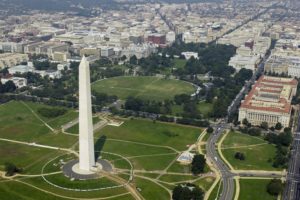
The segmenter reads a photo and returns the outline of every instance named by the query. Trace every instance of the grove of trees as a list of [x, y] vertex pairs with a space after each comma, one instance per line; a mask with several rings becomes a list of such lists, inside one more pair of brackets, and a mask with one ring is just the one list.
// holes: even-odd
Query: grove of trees
[[203, 200], [204, 196], [204, 191], [196, 185], [191, 183], [184, 183], [186, 184], [181, 184], [176, 186], [173, 190], [172, 197], [173, 200]]

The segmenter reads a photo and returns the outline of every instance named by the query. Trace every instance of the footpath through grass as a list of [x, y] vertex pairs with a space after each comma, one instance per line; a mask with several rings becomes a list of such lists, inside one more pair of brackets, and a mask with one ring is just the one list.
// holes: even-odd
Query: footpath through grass
[[[0, 106], [0, 138], [2, 138], [20, 141], [28, 142], [33, 143], [31, 142], [47, 145], [52, 145], [52, 146], [68, 148], [74, 144], [78, 140], [74, 137], [66, 135], [59, 133], [59, 130], [62, 125], [76, 118], [79, 115], [74, 110], [68, 109], [64, 115], [53, 118], [47, 118], [39, 115], [37, 111], [40, 107], [53, 108], [47, 105], [37, 103], [16, 101], [11, 101], [7, 103]], [[58, 130], [58, 133], [53, 133], [44, 123], [44, 122], [48, 124], [53, 128]]]
[[[276, 152], [276, 147], [273, 145], [268, 143], [260, 138], [236, 132], [230, 132], [225, 139], [222, 144], [221, 149], [222, 147], [222, 152], [227, 161], [232, 165], [234, 169], [241, 170], [282, 170], [272, 167], [272, 160], [275, 156]], [[236, 152], [242, 152], [245, 156], [245, 160], [239, 160], [234, 157]]]
[[175, 124], [170, 124], [141, 119], [134, 119], [130, 120], [126, 120], [124, 124], [119, 127], [107, 126], [98, 132], [96, 135], [104, 135], [108, 138], [144, 143], [149, 144], [165, 146], [169, 146], [181, 151], [188, 149], [187, 145], [190, 145], [196, 142], [198, 137], [202, 131], [202, 129], [198, 128], [183, 126]]

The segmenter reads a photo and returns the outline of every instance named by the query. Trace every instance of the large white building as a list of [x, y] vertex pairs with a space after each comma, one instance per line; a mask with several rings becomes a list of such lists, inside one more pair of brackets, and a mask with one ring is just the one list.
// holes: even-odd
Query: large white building
[[245, 100], [243, 100], [239, 109], [239, 121], [246, 119], [253, 125], [261, 125], [262, 122], [267, 122], [269, 126], [275, 126], [279, 122], [285, 127], [289, 127], [292, 109], [291, 103], [292, 99], [296, 94], [298, 81], [296, 79], [290, 78], [282, 78], [267, 76], [261, 76], [256, 82], [253, 86], [251, 91], [246, 95]]
[[9, 81], [12, 81], [15, 85], [17, 88], [21, 88], [27, 86], [27, 80], [26, 78], [16, 77], [9, 77], [7, 78], [1, 78], [1, 83], [4, 84]]
[[255, 71], [257, 67], [257, 66], [261, 60], [261, 58], [260, 57], [256, 55], [248, 56], [243, 56], [238, 54], [236, 55], [230, 59], [229, 64], [229, 66], [231, 66], [235, 68], [238, 71], [243, 68], [253, 70], [251, 71]]
[[8, 68], [9, 73], [13, 75], [18, 73], [21, 74], [29, 72], [34, 72], [35, 68], [31, 66], [25, 65], [19, 65], [12, 67]]
[[180, 54], [184, 56], [186, 60], [188, 60], [193, 57], [196, 59], [199, 59], [199, 56], [197, 52], [183, 52]]
[[14, 66], [23, 62], [27, 62], [29, 59], [27, 54], [11, 53], [3, 53], [5, 54], [0, 54], [0, 68], [10, 67]]

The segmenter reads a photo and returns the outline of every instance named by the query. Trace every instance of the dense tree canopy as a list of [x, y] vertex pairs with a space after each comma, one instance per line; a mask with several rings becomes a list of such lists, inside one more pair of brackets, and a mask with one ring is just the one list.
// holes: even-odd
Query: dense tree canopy
[[281, 192], [282, 193], [284, 187], [282, 182], [280, 181], [282, 180], [276, 179], [272, 179], [268, 185], [267, 186], [267, 192], [272, 195], [274, 196], [278, 196]]
[[185, 184], [181, 184], [176, 186], [173, 190], [172, 199], [175, 200], [203, 200], [204, 196], [204, 193], [200, 187], [194, 184], [188, 183]]
[[0, 81], [0, 93], [7, 93], [14, 92], [16, 89], [16, 87], [14, 83], [12, 82], [14, 81], [8, 81], [4, 84], [3, 85]]
[[198, 154], [200, 155], [195, 155], [193, 159], [192, 164], [191, 170], [193, 174], [199, 174], [204, 172], [205, 164], [206, 164], [206, 160], [204, 156], [205, 155]]

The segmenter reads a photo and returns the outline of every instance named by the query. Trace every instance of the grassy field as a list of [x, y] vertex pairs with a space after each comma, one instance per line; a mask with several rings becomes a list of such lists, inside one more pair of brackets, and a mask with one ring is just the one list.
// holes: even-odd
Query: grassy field
[[139, 97], [148, 100], [160, 100], [171, 99], [177, 94], [183, 94], [181, 93], [192, 94], [195, 89], [191, 84], [181, 81], [175, 80], [171, 80], [163, 79], [155, 77], [117, 77], [115, 78], [111, 78], [99, 81], [94, 83], [92, 87], [94, 91], [105, 93], [111, 95], [116, 95], [121, 99], [125, 99], [129, 96]]
[[201, 102], [197, 105], [198, 107], [198, 109], [204, 116], [208, 117], [209, 115], [209, 113], [211, 113], [213, 106], [213, 104], [211, 103], [207, 103], [204, 101], [202, 102]]
[[177, 68], [184, 68], [185, 64], [186, 66], [187, 61], [185, 59], [181, 59], [175, 58], [174, 61], [174, 67]]
[[149, 120], [137, 119], [133, 119], [127, 121], [119, 127], [108, 126], [99, 131], [96, 135], [104, 135], [110, 139], [127, 140], [135, 142], [139, 142], [151, 144], [156, 145], [169, 146], [174, 148], [178, 150], [186, 150], [188, 145], [195, 143], [195, 142], [202, 131], [202, 129], [177, 125], [158, 122], [153, 122]]
[[212, 185], [215, 179], [216, 178], [210, 177], [205, 177], [207, 178], [202, 178], [193, 183], [197, 185], [205, 191], [208, 191]]
[[[78, 134], [79, 132], [79, 124], [77, 124], [79, 123], [75, 124], [66, 130], [67, 133]], [[95, 124], [99, 122], [100, 121], [99, 117], [95, 116], [94, 118], [93, 116], [93, 124]]]
[[[272, 159], [275, 157], [276, 149], [274, 145], [268, 143], [260, 138], [247, 135], [235, 132], [230, 132], [225, 139], [222, 144], [222, 152], [225, 157], [229, 162], [235, 169], [252, 170], [281, 170], [272, 167]], [[246, 159], [243, 161], [233, 158], [236, 152], [244, 153]]]
[[0, 141], [0, 147], [1, 145], [0, 152], [0, 169], [3, 170], [3, 167], [6, 162], [14, 163], [17, 167], [22, 168], [24, 174], [39, 174], [44, 164], [52, 158], [61, 154], [59, 151], [42, 148], [34, 147], [29, 146], [20, 144], [16, 144], [5, 142]]
[[[11, 181], [7, 182], [0, 182], [0, 195], [3, 199], [5, 196], [5, 200], [33, 200], [35, 197], [35, 199], [52, 200], [63, 200], [66, 198], [62, 198], [49, 194], [45, 193], [22, 183], [14, 182], [15, 181]], [[18, 190], [15, 189], [18, 188]], [[29, 198], [32, 197], [34, 198]]]
[[139, 178], [136, 178], [135, 180], [135, 184], [141, 191], [142, 196], [146, 199], [153, 200], [151, 199], [159, 200], [163, 200], [170, 199], [170, 197], [168, 193], [165, 189], [154, 183], [148, 180]]
[[[196, 128], [167, 123], [155, 122], [149, 120], [135, 119], [130, 120], [125, 120], [121, 127], [107, 126], [95, 133], [95, 148], [97, 155], [110, 161], [116, 168], [125, 171], [118, 176], [129, 178], [128, 172], [131, 168], [130, 162], [134, 169], [152, 175], [145, 178], [134, 177], [133, 180], [137, 187], [141, 188], [141, 193], [145, 199], [170, 199], [168, 191], [160, 185], [156, 179], [162, 171], [173, 172], [184, 172], [188, 175], [181, 175], [181, 176], [162, 174], [161, 179], [167, 182], [168, 188], [172, 189], [174, 185], [171, 182], [191, 180], [195, 181], [204, 188], [207, 188], [211, 181], [198, 178], [190, 175], [190, 167], [184, 167], [175, 162], [179, 152], [187, 149], [189, 145], [195, 143], [202, 130], [201, 128]], [[0, 105], [0, 138], [29, 142], [65, 148], [73, 148], [78, 151], [78, 136], [64, 134], [58, 131], [53, 132], [43, 123], [46, 123], [57, 130], [64, 124], [67, 123], [77, 117], [78, 113], [72, 110], [68, 110], [66, 114], [57, 118], [49, 119], [39, 116], [37, 111], [41, 107], [50, 107], [45, 105], [26, 102], [19, 102], [13, 101], [6, 104]], [[16, 177], [16, 181], [10, 181], [0, 180], [0, 195], [8, 198], [5, 199], [43, 199], [50, 200], [54, 199], [83, 198], [104, 198], [121, 194], [125, 194], [123, 196], [110, 199], [129, 200], [133, 199], [124, 188], [112, 189], [102, 191], [86, 192], [76, 192], [57, 188], [48, 184], [40, 177], [28, 177]], [[48, 173], [60, 171], [60, 166], [61, 160], [66, 161], [77, 157], [72, 154], [65, 155], [66, 151], [43, 148], [26, 144], [19, 144], [8, 141], [0, 141], [0, 170], [3, 169], [4, 162], [11, 162], [24, 170], [22, 175], [36, 174], [40, 174], [42, 169], [45, 164], [52, 160], [44, 169], [44, 173]], [[47, 176], [48, 180], [62, 186], [66, 186], [72, 188], [92, 188], [115, 185], [116, 184], [106, 179], [102, 179], [85, 182], [79, 181], [72, 181], [61, 174], [54, 174]], [[16, 193], [14, 187], [20, 188]]]
[[267, 193], [266, 188], [267, 184], [271, 181], [270, 180], [258, 179], [240, 179], [240, 186], [241, 192], [240, 190], [239, 200], [261, 200], [275, 200], [278, 198], [271, 195]]
[[216, 186], [215, 186], [210, 195], [208, 199], [209, 200], [215, 200], [219, 198], [221, 193], [222, 193], [222, 183], [220, 180]]
[[174, 183], [175, 181], [175, 183], [178, 182], [187, 181], [195, 179], [195, 176], [189, 175], [179, 175], [181, 176], [175, 175], [164, 175], [160, 177], [159, 180], [166, 182]]
[[38, 115], [37, 110], [42, 107], [50, 107], [45, 105], [41, 104], [26, 102], [12, 101], [7, 103], [0, 106], [0, 138], [13, 139], [21, 141], [32, 142], [36, 142], [43, 137], [51, 135], [54, 136], [53, 132], [44, 124], [44, 122], [48, 124], [55, 129], [59, 129], [61, 125], [73, 119], [77, 116], [75, 111], [69, 110], [64, 115], [54, 118], [49, 119]]

